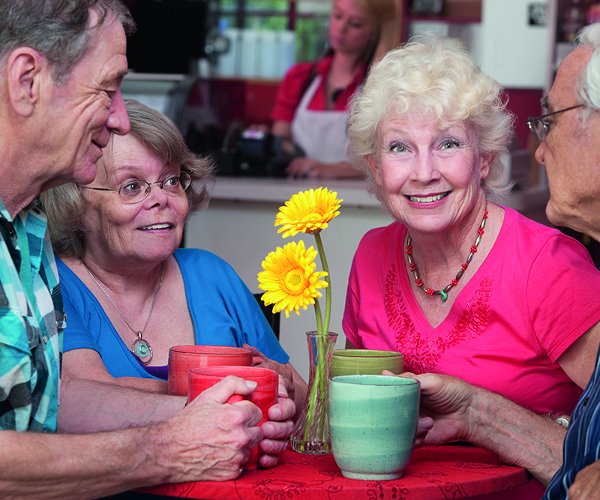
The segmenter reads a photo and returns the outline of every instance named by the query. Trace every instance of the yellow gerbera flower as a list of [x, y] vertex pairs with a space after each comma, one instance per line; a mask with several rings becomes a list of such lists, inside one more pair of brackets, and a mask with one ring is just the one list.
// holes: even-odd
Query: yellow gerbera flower
[[278, 247], [267, 255], [262, 263], [262, 270], [258, 275], [259, 288], [266, 291], [261, 297], [266, 306], [274, 304], [273, 313], [284, 311], [287, 318], [292, 310], [299, 315], [299, 308], [307, 309], [308, 305], [313, 305], [317, 299], [322, 296], [318, 289], [328, 287], [327, 282], [322, 280], [328, 273], [315, 271], [316, 265], [314, 261], [318, 252], [311, 246], [306, 250], [303, 240], [298, 242], [290, 242], [283, 247]]
[[275, 220], [274, 226], [282, 226], [278, 230], [284, 238], [295, 235], [301, 232], [313, 234], [317, 233], [328, 226], [328, 222], [338, 215], [340, 206], [342, 200], [337, 199], [337, 192], [330, 191], [326, 188], [320, 187], [317, 189], [312, 189], [294, 194], [280, 209]]

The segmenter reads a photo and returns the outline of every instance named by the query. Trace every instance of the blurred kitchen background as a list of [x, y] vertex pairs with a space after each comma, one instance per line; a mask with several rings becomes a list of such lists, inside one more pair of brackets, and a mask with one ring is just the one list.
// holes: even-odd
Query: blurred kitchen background
[[[178, 124], [191, 147], [200, 154], [233, 149], [245, 127], [258, 124], [268, 126], [270, 112], [281, 77], [294, 62], [317, 59], [326, 49], [327, 20], [331, 5], [329, 0], [128, 0], [128, 4], [139, 26], [137, 33], [129, 40], [128, 55], [131, 71], [124, 85], [125, 96], [137, 98], [164, 112]], [[396, 3], [399, 42], [414, 34], [427, 31], [458, 38], [464, 42], [484, 72], [495, 78], [508, 90], [510, 108], [517, 116], [514, 152], [510, 160], [517, 186], [544, 182], [543, 173], [531, 163], [531, 150], [535, 147], [526, 126], [527, 116], [540, 114], [539, 100], [549, 85], [557, 65], [568, 52], [577, 29], [597, 18], [600, 5], [587, 0], [389, 0]], [[225, 161], [220, 166], [222, 175], [261, 174], [260, 168], [245, 172]]]

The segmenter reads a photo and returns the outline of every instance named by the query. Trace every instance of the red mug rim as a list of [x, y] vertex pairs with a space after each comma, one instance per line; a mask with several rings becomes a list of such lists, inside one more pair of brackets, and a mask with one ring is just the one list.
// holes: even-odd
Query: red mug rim
[[255, 366], [207, 366], [205, 367], [196, 367], [189, 370], [187, 375], [190, 377], [194, 374], [221, 377], [229, 375], [236, 376], [240, 378], [244, 378], [244, 372], [248, 375], [252, 374], [254, 376], [259, 377], [274, 376], [271, 374], [279, 375], [273, 370]]
[[179, 345], [170, 347], [169, 352], [189, 354], [187, 353], [210, 354], [217, 354], [223, 356], [237, 356], [249, 353], [252, 356], [252, 351], [245, 347], [221, 346], [191, 345]]

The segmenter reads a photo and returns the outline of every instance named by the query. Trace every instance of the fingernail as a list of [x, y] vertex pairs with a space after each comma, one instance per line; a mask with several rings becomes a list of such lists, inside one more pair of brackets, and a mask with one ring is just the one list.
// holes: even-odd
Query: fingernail
[[245, 380], [246, 384], [249, 389], [256, 389], [257, 385], [257, 381]]

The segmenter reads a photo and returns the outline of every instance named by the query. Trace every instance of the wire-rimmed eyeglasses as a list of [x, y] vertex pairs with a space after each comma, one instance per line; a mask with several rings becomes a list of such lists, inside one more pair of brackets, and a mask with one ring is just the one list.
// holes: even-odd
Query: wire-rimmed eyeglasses
[[135, 179], [127, 181], [121, 185], [118, 189], [112, 189], [99, 187], [85, 186], [80, 186], [81, 188], [102, 191], [118, 193], [121, 202], [127, 204], [134, 204], [143, 201], [150, 193], [153, 185], [157, 185], [161, 189], [170, 194], [177, 195], [187, 190], [192, 182], [191, 176], [188, 172], [182, 171], [177, 175], [172, 175], [160, 181], [150, 183], [144, 180]]
[[[548, 120], [547, 118], [558, 114], [584, 106], [583, 104], [578, 104], [572, 106], [548, 113], [542, 115], [538, 117], [529, 117], [527, 121], [527, 125], [536, 138], [541, 142], [545, 140], [553, 124], [553, 120]], [[542, 109], [547, 109], [547, 98], [542, 98]]]

